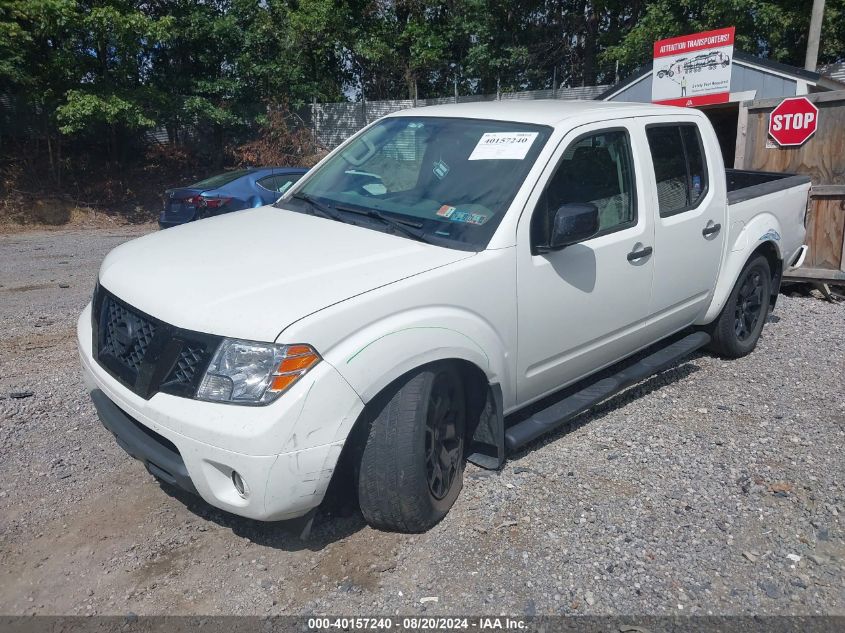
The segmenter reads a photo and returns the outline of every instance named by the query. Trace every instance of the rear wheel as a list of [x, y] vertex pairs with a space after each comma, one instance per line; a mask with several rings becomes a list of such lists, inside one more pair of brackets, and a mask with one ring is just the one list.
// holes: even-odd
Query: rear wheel
[[466, 403], [463, 381], [456, 368], [446, 363], [437, 363], [411, 374], [389, 392], [373, 402], [372, 418], [361, 457], [358, 478], [358, 491], [361, 510], [368, 523], [376, 528], [406, 532], [423, 532], [439, 522], [452, 506], [461, 489], [464, 463], [464, 433], [466, 421]]
[[770, 266], [765, 256], [758, 255], [747, 263], [740, 275], [722, 311], [716, 321], [710, 326], [711, 340], [710, 349], [720, 355], [729, 358], [738, 358], [749, 354], [756, 346], [769, 311], [772, 278]]

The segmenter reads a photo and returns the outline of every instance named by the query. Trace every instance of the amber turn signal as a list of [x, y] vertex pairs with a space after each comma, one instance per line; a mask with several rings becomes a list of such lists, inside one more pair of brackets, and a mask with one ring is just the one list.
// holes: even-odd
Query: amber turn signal
[[289, 374], [285, 375], [278, 375], [273, 378], [268, 391], [276, 392], [280, 392], [285, 390], [297, 380], [300, 376], [300, 374]]
[[283, 374], [309, 368], [310, 367], [318, 362], [319, 358], [316, 354], [310, 353], [310, 354], [285, 358], [280, 364], [278, 368], [278, 373]]
[[310, 345], [298, 344], [286, 346], [285, 356], [273, 374], [267, 392], [278, 393], [287, 389], [303, 376], [308, 370], [320, 361], [320, 356]]

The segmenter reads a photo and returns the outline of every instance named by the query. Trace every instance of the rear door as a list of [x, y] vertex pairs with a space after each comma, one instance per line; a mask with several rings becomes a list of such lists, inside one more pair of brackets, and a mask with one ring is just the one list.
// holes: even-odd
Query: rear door
[[[653, 243], [653, 217], [649, 210], [650, 192], [642, 175], [649, 166], [641, 127], [633, 128], [631, 119], [580, 126], [563, 138], [520, 219], [517, 240], [518, 338], [517, 378], [518, 400], [523, 403], [534, 400], [623, 357], [644, 346], [647, 333], [642, 326], [649, 314], [653, 268], [650, 248]], [[599, 208], [600, 230], [597, 236], [557, 251], [539, 253], [536, 246], [547, 242], [551, 218], [562, 204], [588, 201]]]
[[725, 236], [729, 227], [725, 226], [726, 200], [722, 175], [724, 169], [715, 139], [703, 135], [694, 119], [679, 121], [677, 115], [670, 121], [647, 121], [645, 127], [653, 177], [649, 179], [652, 190], [655, 221], [654, 256], [654, 286], [650, 309], [653, 328], [659, 336], [667, 335], [694, 322], [707, 307], [717, 279]]

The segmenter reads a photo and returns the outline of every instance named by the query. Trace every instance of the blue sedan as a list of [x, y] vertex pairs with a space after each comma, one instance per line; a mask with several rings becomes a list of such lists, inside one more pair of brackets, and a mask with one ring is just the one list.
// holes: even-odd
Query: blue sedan
[[243, 209], [257, 207], [273, 203], [303, 175], [309, 170], [304, 168], [278, 167], [266, 167], [225, 172], [185, 187], [169, 189], [165, 193], [163, 210], [159, 218], [159, 227], [166, 228], [199, 219]]

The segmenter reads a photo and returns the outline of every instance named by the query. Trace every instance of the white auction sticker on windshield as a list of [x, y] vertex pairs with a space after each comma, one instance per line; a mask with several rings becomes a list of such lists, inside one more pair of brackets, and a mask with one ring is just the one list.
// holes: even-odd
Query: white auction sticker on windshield
[[481, 137], [468, 160], [495, 160], [500, 159], [523, 160], [538, 134], [537, 132], [498, 132], [496, 133], [484, 133]]

